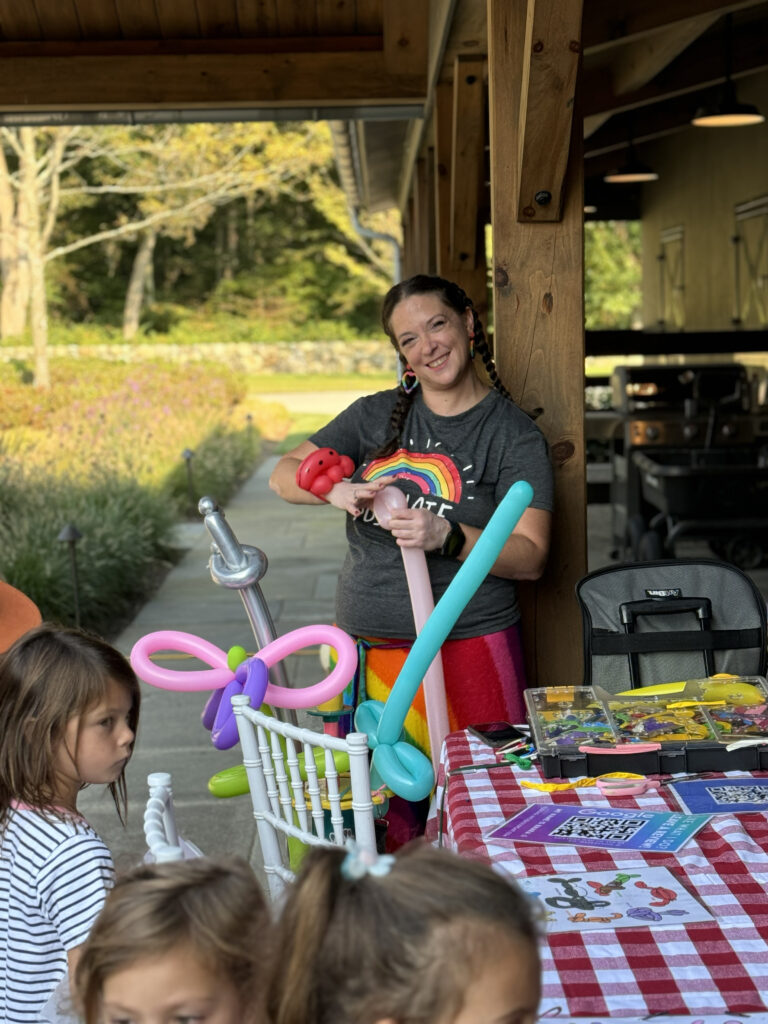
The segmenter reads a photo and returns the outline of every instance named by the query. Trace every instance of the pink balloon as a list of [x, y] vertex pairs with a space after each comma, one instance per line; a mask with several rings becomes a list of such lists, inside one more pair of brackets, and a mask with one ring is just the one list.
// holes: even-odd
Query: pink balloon
[[[449, 726], [442, 659], [439, 651], [424, 675], [423, 682], [431, 755], [434, 767], [437, 772], [442, 743], [449, 730]], [[424, 551], [418, 548], [400, 547], [412, 606], [417, 636], [421, 632], [434, 609], [434, 600]], [[406, 495], [397, 486], [387, 486], [377, 493], [373, 502], [374, 513], [381, 526], [389, 530], [392, 514], [397, 510], [407, 507]]]
[[[209, 642], [195, 635], [179, 631], [158, 631], [143, 636], [133, 647], [130, 657], [131, 666], [142, 680], [158, 688], [183, 692], [217, 690], [226, 686], [235, 676], [227, 664], [227, 654]], [[334, 698], [345, 689], [357, 669], [357, 651], [354, 641], [342, 630], [332, 625], [311, 625], [294, 630], [271, 642], [258, 652], [258, 657], [269, 667], [304, 648], [325, 643], [337, 650], [337, 663], [325, 679], [308, 687], [290, 689], [269, 684], [263, 700], [273, 706], [294, 709], [312, 707]], [[191, 654], [213, 667], [205, 670], [180, 671], [166, 668], [151, 661], [151, 655], [161, 650], [171, 650]]]

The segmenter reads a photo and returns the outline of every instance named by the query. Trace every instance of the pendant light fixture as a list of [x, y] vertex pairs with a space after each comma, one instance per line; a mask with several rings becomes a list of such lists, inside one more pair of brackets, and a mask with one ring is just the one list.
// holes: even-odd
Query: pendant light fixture
[[608, 183], [629, 183], [648, 182], [658, 180], [659, 174], [639, 159], [636, 154], [633, 144], [630, 140], [627, 161], [617, 169], [604, 175], [603, 180]]
[[734, 127], [761, 124], [765, 119], [756, 106], [738, 101], [735, 87], [732, 78], [732, 14], [727, 14], [725, 20], [724, 38], [725, 42], [725, 82], [714, 92], [712, 100], [698, 109], [691, 121], [692, 125], [699, 127]]

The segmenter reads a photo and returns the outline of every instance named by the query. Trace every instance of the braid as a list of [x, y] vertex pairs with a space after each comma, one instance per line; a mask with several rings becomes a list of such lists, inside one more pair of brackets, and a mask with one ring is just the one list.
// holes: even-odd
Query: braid
[[499, 376], [484, 330], [477, 314], [470, 301], [470, 308], [472, 308], [475, 352], [480, 355], [486, 372], [493, 388], [508, 400], [513, 401], [511, 395]]
[[388, 439], [378, 448], [371, 453], [371, 458], [385, 458], [394, 453], [400, 445], [402, 429], [414, 398], [414, 391], [409, 394], [404, 391], [401, 385], [398, 391], [398, 398], [393, 408], [388, 425], [390, 432]]

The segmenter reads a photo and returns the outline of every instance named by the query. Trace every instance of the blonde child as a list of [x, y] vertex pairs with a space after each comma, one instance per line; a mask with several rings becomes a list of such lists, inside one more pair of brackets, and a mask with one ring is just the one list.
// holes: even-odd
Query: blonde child
[[140, 696], [136, 677], [126, 659], [106, 642], [78, 630], [44, 624], [20, 636], [0, 658], [0, 1020], [13, 1024], [39, 1021], [48, 998], [74, 968], [79, 951], [113, 881], [113, 862], [103, 841], [77, 811], [78, 792], [87, 784], [104, 784], [109, 788], [119, 816], [124, 821], [126, 798], [124, 771], [132, 752], [139, 715]]
[[308, 854], [299, 878], [290, 891], [275, 932], [276, 964], [267, 1000], [271, 1024], [497, 1024], [534, 1024], [541, 989], [536, 929], [527, 896], [487, 866], [417, 842], [403, 847], [396, 856], [379, 857], [324, 848]]
[[248, 863], [239, 857], [214, 861], [207, 858], [143, 865], [116, 882], [84, 948], [76, 972], [77, 999], [86, 1024], [151, 1024], [182, 1021], [198, 1024], [264, 1024], [262, 1000], [270, 953], [268, 912], [263, 894]]

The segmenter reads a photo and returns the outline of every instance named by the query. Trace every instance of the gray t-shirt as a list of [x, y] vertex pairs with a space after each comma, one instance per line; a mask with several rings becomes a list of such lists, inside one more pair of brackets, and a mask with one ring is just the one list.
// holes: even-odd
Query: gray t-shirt
[[[416, 393], [401, 433], [402, 447], [386, 458], [372, 459], [370, 455], [391, 434], [389, 422], [399, 391], [389, 390], [359, 399], [309, 439], [319, 447], [330, 447], [352, 459], [357, 467], [352, 480], [370, 480], [394, 474], [411, 507], [426, 507], [438, 515], [483, 529], [511, 485], [518, 480], [527, 480], [535, 490], [531, 506], [551, 511], [553, 500], [553, 480], [545, 439], [536, 425], [515, 405], [493, 389], [472, 408], [452, 417], [434, 414]], [[415, 629], [401, 552], [389, 531], [379, 526], [371, 510], [355, 519], [348, 514], [346, 527], [349, 550], [339, 577], [336, 602], [336, 616], [338, 625], [352, 635], [414, 639]], [[514, 581], [489, 575], [471, 598], [450, 634], [451, 639], [490, 634], [516, 623], [519, 615]], [[426, 553], [435, 604], [440, 598], [462, 565], [457, 559]]]

